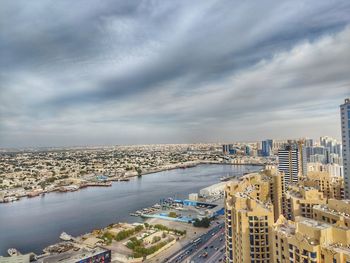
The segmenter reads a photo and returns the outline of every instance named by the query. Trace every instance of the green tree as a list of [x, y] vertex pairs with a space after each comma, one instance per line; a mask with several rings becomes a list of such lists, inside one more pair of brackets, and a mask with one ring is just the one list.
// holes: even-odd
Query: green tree
[[201, 227], [208, 228], [210, 225], [210, 219], [207, 217], [203, 218], [201, 220], [197, 218], [194, 220], [193, 225], [193, 226], [197, 227]]

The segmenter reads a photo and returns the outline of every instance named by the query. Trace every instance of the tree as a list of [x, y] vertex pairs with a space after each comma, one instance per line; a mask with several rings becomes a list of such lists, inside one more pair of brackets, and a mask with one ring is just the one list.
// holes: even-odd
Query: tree
[[152, 240], [152, 243], [156, 243], [161, 240], [161, 238], [157, 236], [154, 236]]
[[197, 218], [194, 220], [193, 225], [193, 226], [197, 227], [201, 227], [208, 228], [210, 225], [210, 219], [207, 217], [203, 218], [201, 220]]

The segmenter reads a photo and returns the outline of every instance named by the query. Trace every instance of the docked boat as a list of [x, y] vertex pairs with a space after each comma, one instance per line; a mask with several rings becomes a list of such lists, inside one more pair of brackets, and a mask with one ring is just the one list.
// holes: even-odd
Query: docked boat
[[122, 181], [120, 182], [126, 181], [124, 182], [129, 181], [131, 180], [127, 178], [121, 178], [117, 181]]
[[227, 176], [225, 177], [221, 177], [220, 180], [221, 181], [223, 182], [228, 181], [236, 177], [237, 176]]
[[66, 233], [67, 232], [62, 232], [60, 236], [60, 240], [61, 239], [65, 241], [69, 241], [73, 239], [74, 238]]
[[224, 182], [230, 180], [230, 177], [222, 177], [221, 176], [220, 181]]
[[138, 217], [140, 215], [135, 213], [131, 213], [128, 215]]
[[36, 190], [33, 191], [28, 193], [27, 196], [28, 197], [30, 198], [38, 196], [42, 193], [42, 191]]
[[17, 250], [18, 249], [13, 248], [9, 248], [7, 251], [8, 255], [11, 256], [16, 256], [20, 254]]

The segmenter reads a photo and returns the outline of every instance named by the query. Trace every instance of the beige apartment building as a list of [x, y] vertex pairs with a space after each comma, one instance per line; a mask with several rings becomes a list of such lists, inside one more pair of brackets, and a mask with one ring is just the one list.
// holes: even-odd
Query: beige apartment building
[[327, 203], [328, 204], [318, 205], [314, 206], [313, 211], [313, 218], [316, 220], [333, 224], [336, 224], [341, 225], [345, 227], [350, 227], [350, 200], [343, 200], [329, 199]]
[[282, 200], [282, 177], [276, 169], [272, 168], [263, 172], [250, 174], [243, 177], [236, 181], [229, 182], [226, 187], [225, 191], [226, 233], [226, 248], [227, 262], [250, 262], [261, 263], [270, 262], [273, 256], [272, 249], [272, 227], [275, 221], [275, 216], [281, 213], [280, 209]]
[[315, 188], [299, 186], [289, 186], [289, 187], [285, 194], [284, 199], [284, 206], [283, 213], [286, 218], [290, 220], [294, 220], [298, 216], [302, 216], [308, 218], [312, 218], [313, 212], [313, 206], [315, 205], [324, 204], [328, 201], [323, 197], [323, 193], [316, 189]]
[[225, 189], [226, 250], [227, 262], [250, 262], [258, 263], [271, 262], [280, 263], [284, 262], [293, 263], [350, 263], [350, 200], [326, 199], [331, 195], [332, 181], [327, 184], [328, 177], [311, 174], [309, 179], [301, 181], [296, 185], [289, 185], [287, 189], [283, 189], [283, 173], [279, 173], [274, 167], [267, 167], [263, 172], [248, 174], [237, 180], [228, 182]]
[[307, 177], [304, 178], [300, 183], [304, 185], [304, 186], [313, 187], [320, 190], [324, 195], [327, 199], [344, 199], [344, 181], [343, 177], [337, 176], [331, 176], [330, 173], [326, 172], [308, 172]]
[[273, 229], [274, 255], [273, 263], [281, 263], [285, 262], [292, 263], [350, 263], [350, 229], [322, 222], [312, 219], [301, 217], [297, 217], [295, 222], [286, 220], [282, 215], [275, 224]]
[[273, 254], [269, 253], [272, 251], [272, 227], [274, 222], [273, 207], [271, 203], [266, 203], [252, 197], [250, 197], [249, 193], [252, 189], [248, 188], [243, 192], [230, 192], [229, 186], [227, 190], [226, 205], [226, 248], [227, 262], [247, 262], [266, 263], [272, 260]]

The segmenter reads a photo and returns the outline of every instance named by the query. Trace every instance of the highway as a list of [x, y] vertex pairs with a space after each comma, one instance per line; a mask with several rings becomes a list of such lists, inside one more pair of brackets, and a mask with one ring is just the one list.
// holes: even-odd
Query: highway
[[218, 233], [213, 236], [197, 250], [191, 255], [186, 259], [186, 262], [197, 263], [208, 263], [225, 262], [224, 258], [225, 256], [225, 244], [224, 229], [221, 229]]
[[225, 253], [224, 250], [225, 241], [224, 234], [224, 223], [221, 223], [213, 227], [206, 233], [184, 246], [183, 248], [172, 255], [165, 261], [165, 263], [202, 262], [218, 262], [222, 261]]

